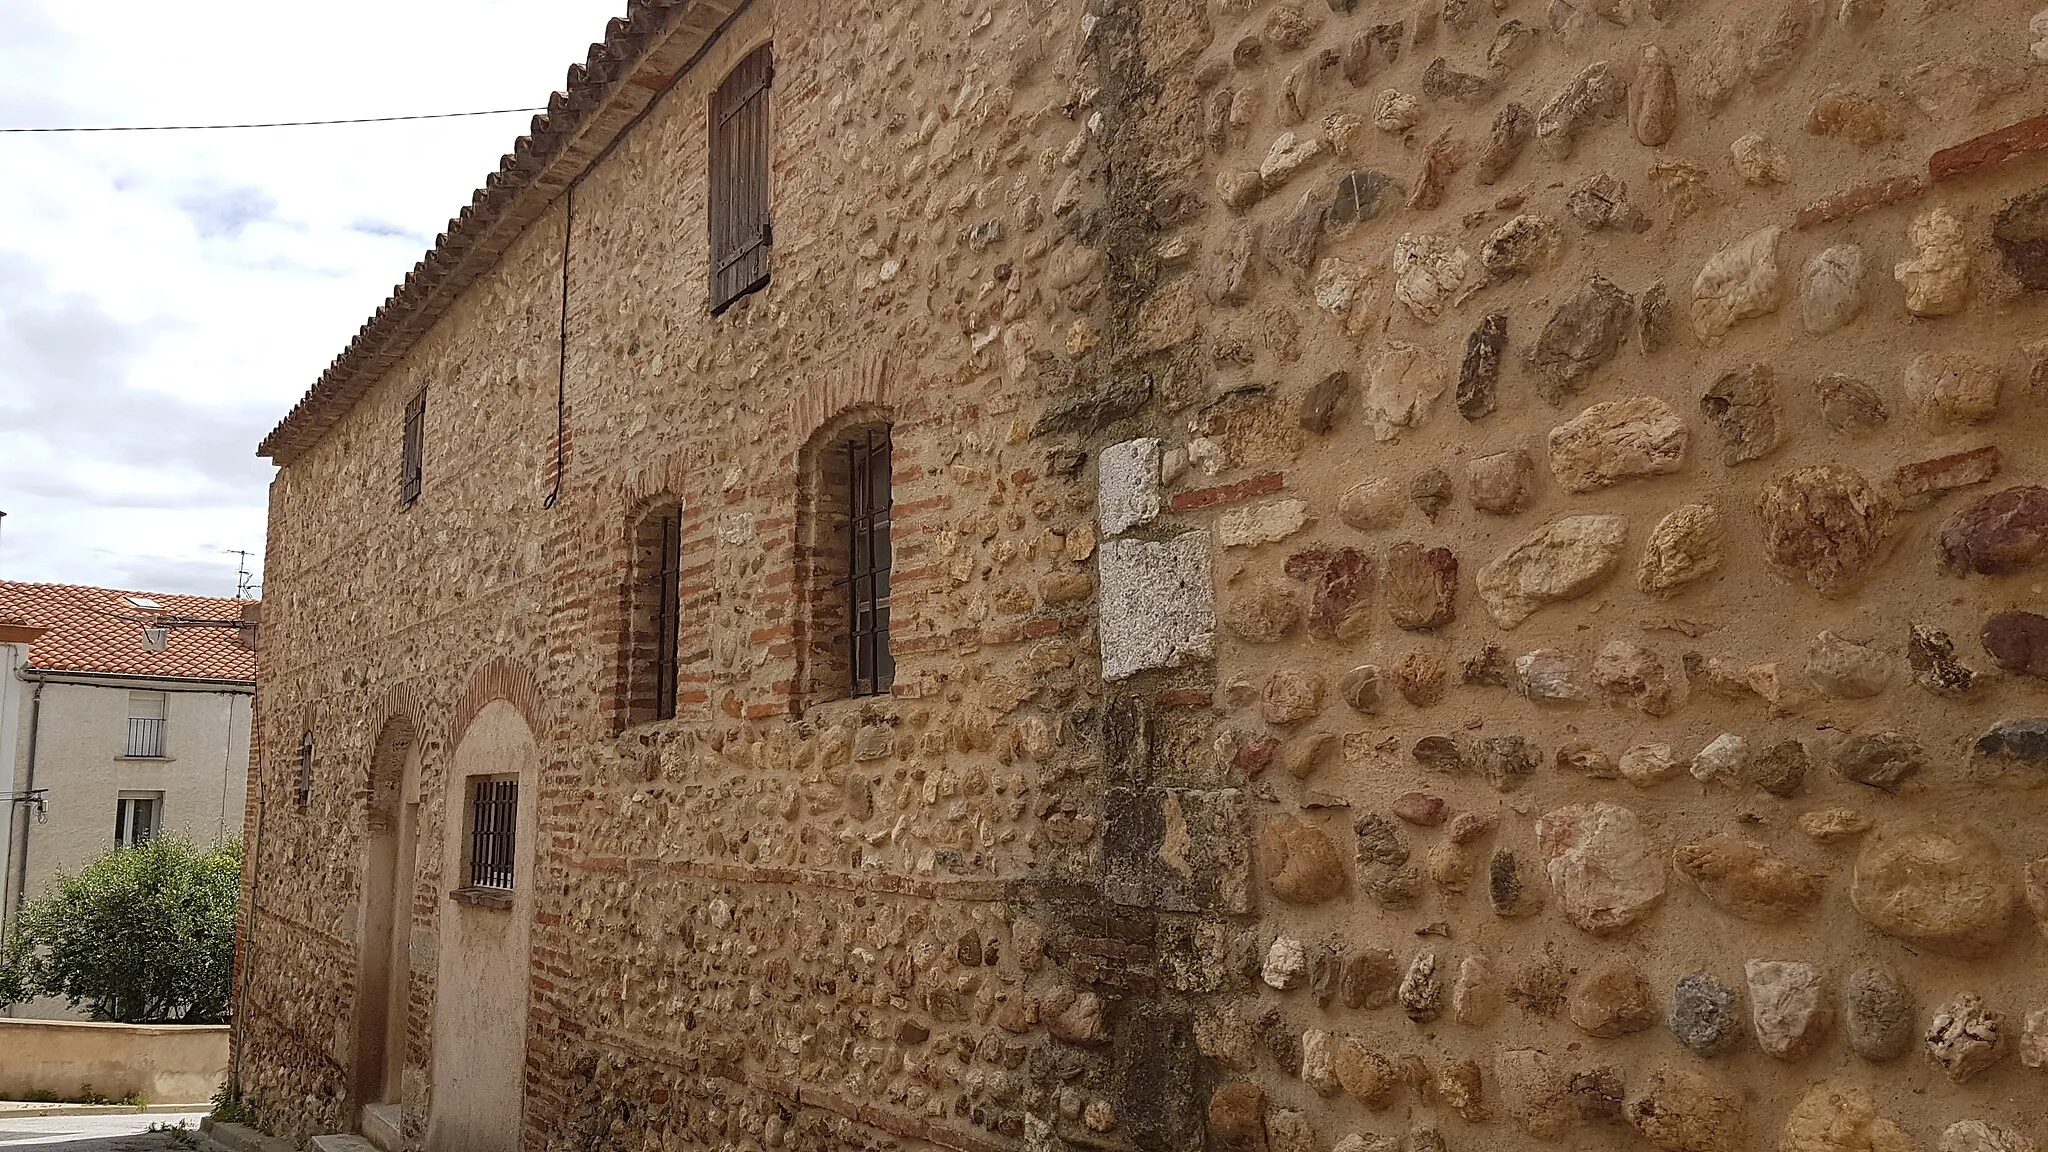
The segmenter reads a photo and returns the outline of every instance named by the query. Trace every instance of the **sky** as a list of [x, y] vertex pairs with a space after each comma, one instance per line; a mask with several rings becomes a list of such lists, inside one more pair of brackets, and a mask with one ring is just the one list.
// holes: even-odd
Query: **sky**
[[[253, 449], [410, 269], [529, 122], [525, 114], [406, 123], [207, 132], [0, 134], [0, 513], [0, 578], [210, 595], [233, 594], [241, 548], [259, 570], [270, 467]], [[352, 0], [344, 5], [138, 0], [0, 0], [0, 128], [234, 122], [365, 117], [541, 106], [626, 0]]]

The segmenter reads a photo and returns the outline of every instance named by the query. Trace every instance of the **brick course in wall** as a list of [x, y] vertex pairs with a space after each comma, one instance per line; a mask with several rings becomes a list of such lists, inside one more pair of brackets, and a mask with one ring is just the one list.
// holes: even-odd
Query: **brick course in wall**
[[[511, 700], [540, 744], [523, 1125], [525, 1147], [1406, 1151], [1547, 1147], [1683, 1152], [2024, 1149], [2048, 1137], [2048, 734], [2044, 429], [2048, 22], [2005, 0], [1027, 0], [1021, 3], [637, 2], [466, 216], [277, 433], [238, 1018], [238, 1076], [267, 1123], [289, 1135], [349, 1129], [372, 774], [391, 731], [417, 739], [422, 764], [403, 1109], [408, 1140], [427, 1141], [445, 840], [463, 829], [452, 751], [486, 704]], [[886, 696], [834, 698], [820, 600], [818, 433], [885, 414], [893, 426], [895, 683]], [[733, 63], [772, 41], [773, 283], [714, 318], [706, 308], [706, 100]], [[669, 504], [683, 515], [677, 717], [635, 724], [629, 666], [636, 525]], [[422, 496], [395, 503], [401, 414], [429, 387]], [[316, 743], [311, 808], [289, 803], [305, 728]]]

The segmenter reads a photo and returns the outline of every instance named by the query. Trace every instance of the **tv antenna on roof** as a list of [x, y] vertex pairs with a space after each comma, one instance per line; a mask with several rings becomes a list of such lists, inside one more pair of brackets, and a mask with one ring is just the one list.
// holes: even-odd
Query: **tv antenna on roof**
[[238, 556], [237, 588], [234, 597], [239, 600], [252, 598], [252, 594], [259, 585], [253, 581], [253, 575], [249, 568], [249, 558], [253, 554], [250, 550], [236, 549], [226, 549], [224, 553]]

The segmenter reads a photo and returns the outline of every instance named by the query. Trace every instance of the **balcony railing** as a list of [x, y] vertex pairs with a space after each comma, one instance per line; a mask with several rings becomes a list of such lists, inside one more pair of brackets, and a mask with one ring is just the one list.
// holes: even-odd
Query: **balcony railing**
[[164, 756], [166, 720], [162, 718], [129, 718], [125, 756], [141, 758], [160, 758]]

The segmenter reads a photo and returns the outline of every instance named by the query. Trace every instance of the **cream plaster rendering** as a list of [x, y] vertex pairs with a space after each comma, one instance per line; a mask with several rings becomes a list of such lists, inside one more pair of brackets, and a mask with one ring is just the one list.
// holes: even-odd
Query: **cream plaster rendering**
[[510, 779], [519, 783], [517, 824], [520, 849], [511, 889], [499, 901], [481, 898], [469, 881], [466, 834], [447, 836], [442, 853], [442, 889], [454, 894], [442, 914], [434, 1023], [434, 1077], [426, 1146], [439, 1152], [492, 1152], [519, 1144], [523, 1102], [530, 948], [529, 929], [534, 907], [532, 845], [536, 829], [537, 752], [533, 734], [514, 705], [500, 699], [485, 706], [463, 734], [453, 754], [451, 779], [466, 792], [477, 780]]
[[[0, 673], [0, 763], [5, 766], [0, 904], [0, 929], [10, 925], [22, 902], [42, 895], [59, 873], [76, 873], [116, 846], [170, 832], [205, 846], [241, 836], [245, 819], [254, 684], [256, 601], [129, 591], [86, 586], [0, 581]], [[60, 1001], [11, 1006], [15, 1015], [71, 1016]]]
[[149, 1105], [207, 1105], [225, 1079], [229, 1057], [229, 1028], [224, 1025], [138, 1025], [92, 1022], [0, 1019], [0, 1098], [15, 1101], [42, 1099], [82, 1100], [89, 1094], [120, 1100], [136, 1098]]
[[[33, 746], [35, 788], [43, 790], [40, 805], [18, 804], [6, 874], [9, 919], [19, 899], [40, 896], [59, 873], [75, 873], [117, 845], [117, 820], [123, 798], [153, 805], [156, 832], [186, 836], [203, 845], [242, 834], [252, 691], [246, 687], [195, 687], [175, 681], [145, 679], [93, 679], [31, 670], [23, 687], [23, 717], [13, 759], [13, 791], [27, 792]], [[126, 756], [132, 691], [161, 692], [166, 704], [163, 757]], [[67, 1017], [74, 1014], [59, 1002], [38, 1001], [15, 1007], [18, 1015]]]
[[[636, 1], [422, 266], [276, 431], [257, 784], [275, 798], [315, 747], [307, 811], [270, 810], [254, 863], [242, 1089], [286, 1133], [348, 1128], [364, 921], [333, 896], [366, 884], [379, 734], [398, 716], [419, 731], [420, 860], [401, 1111], [407, 1146], [429, 1148], [483, 1092], [454, 1071], [484, 1001], [524, 1013], [524, 1042], [490, 1089], [534, 1152], [595, 1147], [1350, 1152], [1555, 1148], [1705, 1152], [2029, 1148], [2048, 1138], [2048, 617], [2048, 459], [2041, 450], [2048, 372], [2048, 18], [2008, 0], [1030, 0], [1027, 4]], [[848, 420], [890, 426], [893, 687], [884, 695], [833, 692], [828, 450]], [[707, 109], [724, 76], [771, 43], [772, 280], [716, 315], [707, 296]], [[522, 767], [476, 752], [515, 708], [534, 740], [519, 827], [533, 878], [509, 914], [457, 898], [467, 778]], [[680, 524], [673, 719], [642, 706], [648, 523]], [[425, 481], [416, 502], [395, 499], [404, 412], [425, 389]], [[531, 946], [521, 994], [501, 960]]]
[[[123, 795], [162, 797], [162, 831], [184, 835], [203, 844], [241, 834], [251, 692], [246, 689], [194, 689], [167, 682], [100, 681], [87, 683], [39, 675], [27, 685], [28, 709], [38, 712], [36, 786], [48, 789], [45, 818], [32, 823], [26, 887], [32, 899], [58, 871], [75, 872], [114, 845], [117, 799]], [[163, 757], [126, 756], [131, 691], [163, 691], [168, 703]], [[25, 787], [29, 754], [26, 730], [15, 752], [15, 781]]]

